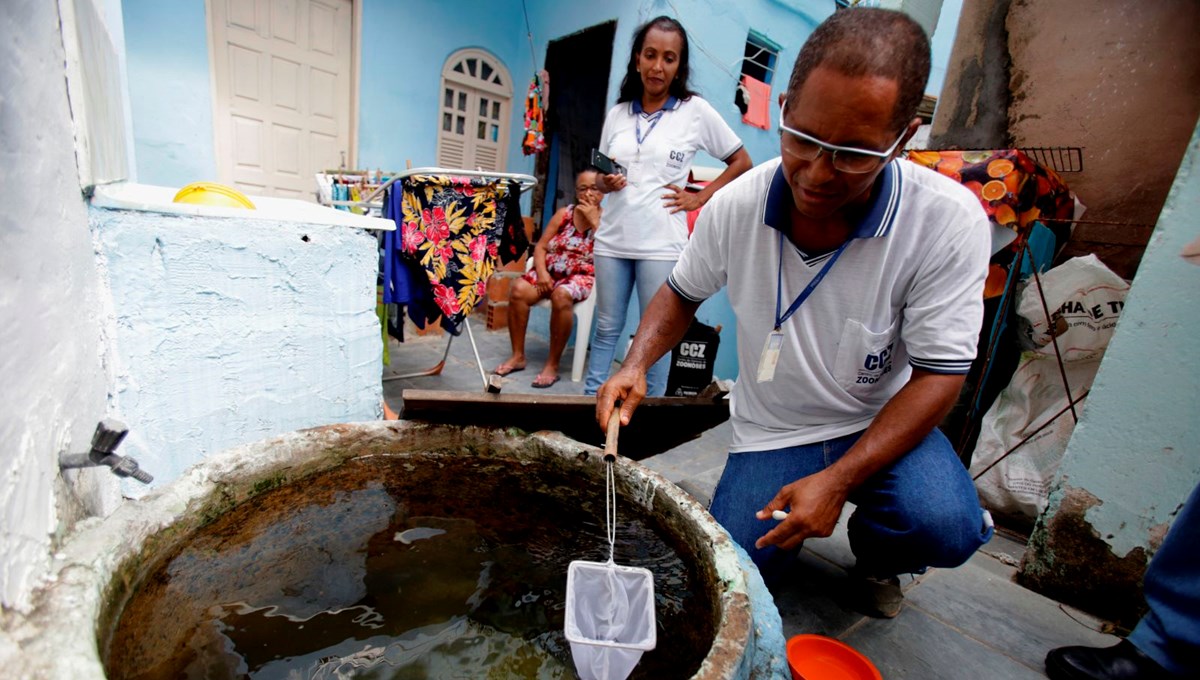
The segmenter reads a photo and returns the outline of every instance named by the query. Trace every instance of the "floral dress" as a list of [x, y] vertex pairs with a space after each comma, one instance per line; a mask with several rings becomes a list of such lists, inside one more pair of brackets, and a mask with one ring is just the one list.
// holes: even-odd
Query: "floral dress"
[[[578, 302], [588, 298], [594, 284], [593, 246], [595, 228], [583, 231], [576, 229], [573, 221], [575, 204], [567, 206], [563, 222], [558, 232], [549, 241], [546, 256], [546, 268], [553, 281], [553, 289], [563, 287], [567, 289], [573, 301]], [[536, 268], [532, 268], [522, 276], [526, 281], [533, 285], [537, 283], [538, 275]]]

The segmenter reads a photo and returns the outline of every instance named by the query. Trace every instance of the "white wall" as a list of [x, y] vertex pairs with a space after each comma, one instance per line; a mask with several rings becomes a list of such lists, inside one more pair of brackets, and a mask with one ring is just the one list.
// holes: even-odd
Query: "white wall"
[[[231, 447], [289, 431], [333, 423], [379, 419], [382, 400], [382, 342], [376, 308], [377, 245], [374, 236], [355, 228], [257, 219], [173, 216], [144, 212], [93, 208], [91, 214], [101, 269], [112, 299], [113, 384], [110, 407], [131, 429], [119, 453], [135, 457], [141, 467], [155, 476], [152, 487], [168, 483], [205, 457]], [[131, 479], [121, 484], [126, 497], [141, 497], [149, 488]]]
[[[0, 480], [0, 595], [5, 608], [26, 609], [33, 586], [47, 567], [53, 538], [65, 518], [56, 509], [57, 454], [62, 450], [86, 451], [96, 424], [105, 414], [106, 383], [98, 314], [100, 295], [85, 205], [80, 190], [63, 68], [64, 56], [56, 3], [43, 0], [7, 0], [0, 4], [0, 181], [4, 209], [0, 211], [0, 350], [0, 442], [0, 466], [5, 471]], [[110, 500], [116, 488], [112, 480], [100, 479], [107, 486]]]
[[[290, 429], [379, 417], [382, 342], [375, 314], [375, 239], [351, 228], [254, 221], [201, 222], [197, 219], [89, 209], [82, 194], [74, 130], [67, 80], [68, 70], [59, 7], [74, 9], [91, 40], [103, 37], [113, 0], [62, 0], [7, 0], [0, 4], [0, 227], [0, 401], [0, 467], [0, 601], [6, 613], [28, 609], [59, 541], [80, 517], [110, 514], [122, 501], [120, 484], [106, 467], [58, 473], [59, 454], [87, 452], [97, 422], [111, 414], [132, 428], [118, 453], [134, 456], [162, 485], [208, 453]], [[71, 88], [99, 88], [107, 102], [120, 101], [119, 69], [106, 69], [106, 80], [74, 84]], [[111, 62], [119, 64], [123, 45], [113, 40]], [[0, 658], [12, 647], [5, 633], [0, 633]], [[132, 482], [127, 495], [146, 491]], [[102, 119], [117, 120], [110, 106]]]

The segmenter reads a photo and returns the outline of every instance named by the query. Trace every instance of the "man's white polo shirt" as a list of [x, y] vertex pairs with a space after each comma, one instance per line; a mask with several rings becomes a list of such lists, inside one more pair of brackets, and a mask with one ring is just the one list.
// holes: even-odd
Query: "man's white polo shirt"
[[881, 172], [867, 210], [850, 243], [806, 301], [782, 327], [783, 343], [773, 381], [757, 382], [756, 375], [767, 337], [775, 325], [777, 277], [782, 276], [781, 305], [784, 310], [820, 271], [834, 253], [803, 254], [786, 238], [794, 202], [779, 158], [756, 167], [717, 193], [700, 214], [694, 234], [667, 283], [683, 298], [700, 302], [728, 284], [728, 296], [737, 319], [737, 346], [740, 375], [732, 394], [733, 452], [776, 449], [827, 440], [865, 429], [886, 402], [904, 386], [914, 367], [937, 373], [966, 374], [974, 358], [983, 314], [982, 294], [990, 247], [990, 223], [974, 195], [967, 188], [935, 172], [903, 160], [894, 160]]

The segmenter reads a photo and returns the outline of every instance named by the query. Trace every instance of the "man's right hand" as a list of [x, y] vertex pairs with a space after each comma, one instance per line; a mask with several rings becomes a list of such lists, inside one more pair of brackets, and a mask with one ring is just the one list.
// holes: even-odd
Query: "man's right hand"
[[645, 372], [632, 368], [622, 368], [600, 387], [597, 396], [596, 417], [601, 429], [606, 432], [612, 412], [617, 402], [621, 402], [621, 427], [628, 425], [634, 411], [646, 395], [647, 387]]

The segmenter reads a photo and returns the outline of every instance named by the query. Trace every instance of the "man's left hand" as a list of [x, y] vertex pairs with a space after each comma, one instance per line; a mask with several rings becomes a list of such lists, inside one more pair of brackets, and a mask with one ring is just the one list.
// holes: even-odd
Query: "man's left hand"
[[674, 193], [668, 193], [663, 195], [664, 207], [668, 208], [672, 214], [682, 211], [688, 212], [699, 209], [704, 205], [704, 201], [701, 197], [699, 193], [687, 191], [673, 184], [668, 184], [665, 188], [669, 189]]
[[808, 537], [827, 537], [832, 534], [850, 491], [826, 470], [798, 480], [781, 488], [772, 501], [756, 514], [759, 520], [771, 520], [773, 511], [788, 510], [788, 517], [756, 542], [755, 547], [759, 549], [772, 544], [783, 550], [796, 550]]

